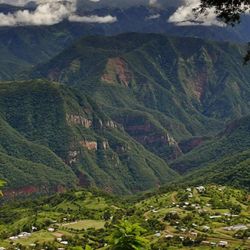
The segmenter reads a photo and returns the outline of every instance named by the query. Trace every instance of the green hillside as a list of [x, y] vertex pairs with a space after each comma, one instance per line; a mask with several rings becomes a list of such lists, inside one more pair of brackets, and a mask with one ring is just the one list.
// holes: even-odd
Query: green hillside
[[0, 141], [1, 163], [0, 178], [7, 181], [7, 190], [14, 188], [23, 188], [29, 186], [41, 187], [49, 189], [50, 185], [68, 187], [78, 184], [85, 186], [97, 186], [109, 192], [126, 193], [152, 188], [175, 179], [178, 175], [161, 159], [148, 151], [124, 132], [123, 128], [117, 124], [107, 115], [87, 96], [57, 83], [52, 83], [47, 81], [37, 80], [38, 81], [6, 82], [0, 84], [0, 110], [2, 117], [1, 123]]
[[250, 189], [250, 151], [248, 150], [240, 153], [236, 153], [231, 156], [229, 154], [223, 158], [212, 163], [208, 163], [204, 164], [201, 168], [197, 170], [191, 171], [191, 173], [187, 174], [181, 182], [186, 184], [191, 183], [196, 185], [209, 183], [226, 184], [232, 186]]
[[225, 157], [248, 150], [250, 145], [250, 139], [249, 135], [250, 127], [250, 117], [247, 116], [240, 119], [230, 123], [225, 130], [213, 138], [203, 143], [198, 147], [194, 149], [190, 152], [181, 157], [172, 163], [171, 166], [179, 172], [183, 173], [189, 171], [194, 168], [198, 168], [203, 167], [208, 164], [220, 160]]
[[143, 242], [143, 249], [155, 250], [159, 249], [184, 250], [198, 250], [221, 249], [225, 248], [231, 250], [240, 249], [249, 250], [249, 230], [250, 216], [249, 192], [224, 186], [208, 185], [200, 187], [190, 186], [184, 189], [179, 188], [165, 192], [161, 191], [146, 194], [142, 197], [134, 197], [121, 198], [110, 196], [99, 191], [78, 190], [33, 200], [10, 202], [0, 207], [0, 247], [4, 247], [8, 250], [11, 250], [13, 246], [17, 246], [21, 249], [37, 249], [46, 248], [54, 250], [60, 248], [81, 250], [85, 249], [112, 250], [116, 244], [122, 249], [129, 247], [132, 243]]

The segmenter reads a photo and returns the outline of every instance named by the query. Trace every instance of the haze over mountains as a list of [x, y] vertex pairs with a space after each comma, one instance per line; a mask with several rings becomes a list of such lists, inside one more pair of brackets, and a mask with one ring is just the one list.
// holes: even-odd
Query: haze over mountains
[[[175, 13], [178, 6], [160, 4], [148, 6], [148, 2], [143, 5], [124, 6], [109, 4], [100, 2], [86, 6], [84, 1], [75, 12], [66, 13], [66, 17], [52, 25], [44, 25], [21, 23], [0, 27], [0, 128], [0, 178], [7, 181], [6, 190], [18, 193], [51, 192], [79, 186], [97, 186], [109, 192], [124, 194], [145, 190], [181, 180], [189, 183], [191, 179], [198, 184], [209, 180], [220, 184], [227, 183], [246, 188], [250, 187], [245, 173], [249, 172], [248, 160], [250, 139], [248, 126], [250, 105], [250, 68], [241, 64], [246, 50], [245, 42], [250, 41], [249, 24], [249, 17], [245, 16], [237, 28], [220, 26], [194, 25], [183, 26], [168, 22], [169, 18]], [[25, 6], [0, 5], [0, 11], [4, 16], [28, 9], [32, 13], [36, 13], [36, 3], [29, 3]], [[106, 21], [107, 15], [116, 19], [112, 22]], [[78, 21], [71, 21], [72, 13], [76, 16]], [[81, 17], [96, 17], [90, 21]], [[237, 180], [231, 179], [239, 172]]]

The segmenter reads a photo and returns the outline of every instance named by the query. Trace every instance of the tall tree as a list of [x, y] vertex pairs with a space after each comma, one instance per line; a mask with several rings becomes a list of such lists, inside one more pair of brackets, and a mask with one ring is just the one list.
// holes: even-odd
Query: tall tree
[[199, 8], [198, 9], [200, 12], [204, 13], [209, 9], [214, 7], [216, 11], [218, 18], [229, 24], [234, 25], [234, 24], [239, 22], [240, 20], [241, 15], [249, 10], [250, 10], [250, 0], [201, 0], [201, 4]]

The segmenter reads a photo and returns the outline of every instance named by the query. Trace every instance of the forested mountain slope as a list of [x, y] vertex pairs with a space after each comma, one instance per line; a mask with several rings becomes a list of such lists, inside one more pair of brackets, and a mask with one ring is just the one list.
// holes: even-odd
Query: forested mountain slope
[[175, 179], [178, 175], [167, 166], [166, 162], [148, 151], [135, 141], [117, 124], [107, 115], [87, 96], [59, 84], [46, 81], [40, 80], [36, 81], [10, 82], [0, 83], [1, 138], [0, 142], [1, 164], [0, 178], [7, 181], [6, 189], [17, 189], [29, 187], [48, 190], [52, 187], [71, 187], [75, 185], [90, 186], [97, 186], [109, 192], [126, 193], [148, 189]]

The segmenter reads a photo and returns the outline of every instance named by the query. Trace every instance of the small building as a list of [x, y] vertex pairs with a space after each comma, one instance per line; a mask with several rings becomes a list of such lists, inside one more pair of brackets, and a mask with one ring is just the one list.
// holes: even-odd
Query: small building
[[228, 246], [228, 242], [226, 241], [220, 241], [218, 244], [218, 246], [223, 247], [227, 247]]
[[215, 219], [223, 217], [220, 215], [215, 215], [213, 216], [209, 216], [210, 219]]
[[197, 237], [198, 233], [194, 232], [189, 233], [193, 236]]
[[208, 241], [202, 241], [201, 244], [204, 245], [210, 245], [210, 242]]
[[160, 234], [159, 232], [155, 234], [156, 237], [160, 237], [161, 236], [161, 232]]
[[164, 237], [167, 239], [172, 239], [174, 236], [170, 234], [169, 234]]
[[31, 233], [25, 232], [21, 232], [18, 236], [18, 238], [25, 238], [31, 236]]
[[231, 231], [248, 230], [247, 229], [249, 228], [247, 226], [242, 224], [243, 225], [238, 225], [226, 227], [225, 226], [224, 230]]
[[18, 238], [18, 236], [12, 236], [8, 238], [11, 240], [17, 240]]
[[56, 230], [53, 228], [48, 228], [49, 233], [50, 232], [54, 232]]
[[183, 241], [184, 241], [185, 237], [181, 236], [179, 236], [180, 240]]
[[199, 186], [195, 188], [197, 189], [196, 190], [200, 193], [206, 192], [204, 191], [206, 190], [204, 186]]
[[209, 231], [210, 229], [210, 227], [208, 226], [203, 226], [202, 229], [204, 231]]
[[68, 241], [61, 241], [60, 243], [64, 245], [68, 245]]

